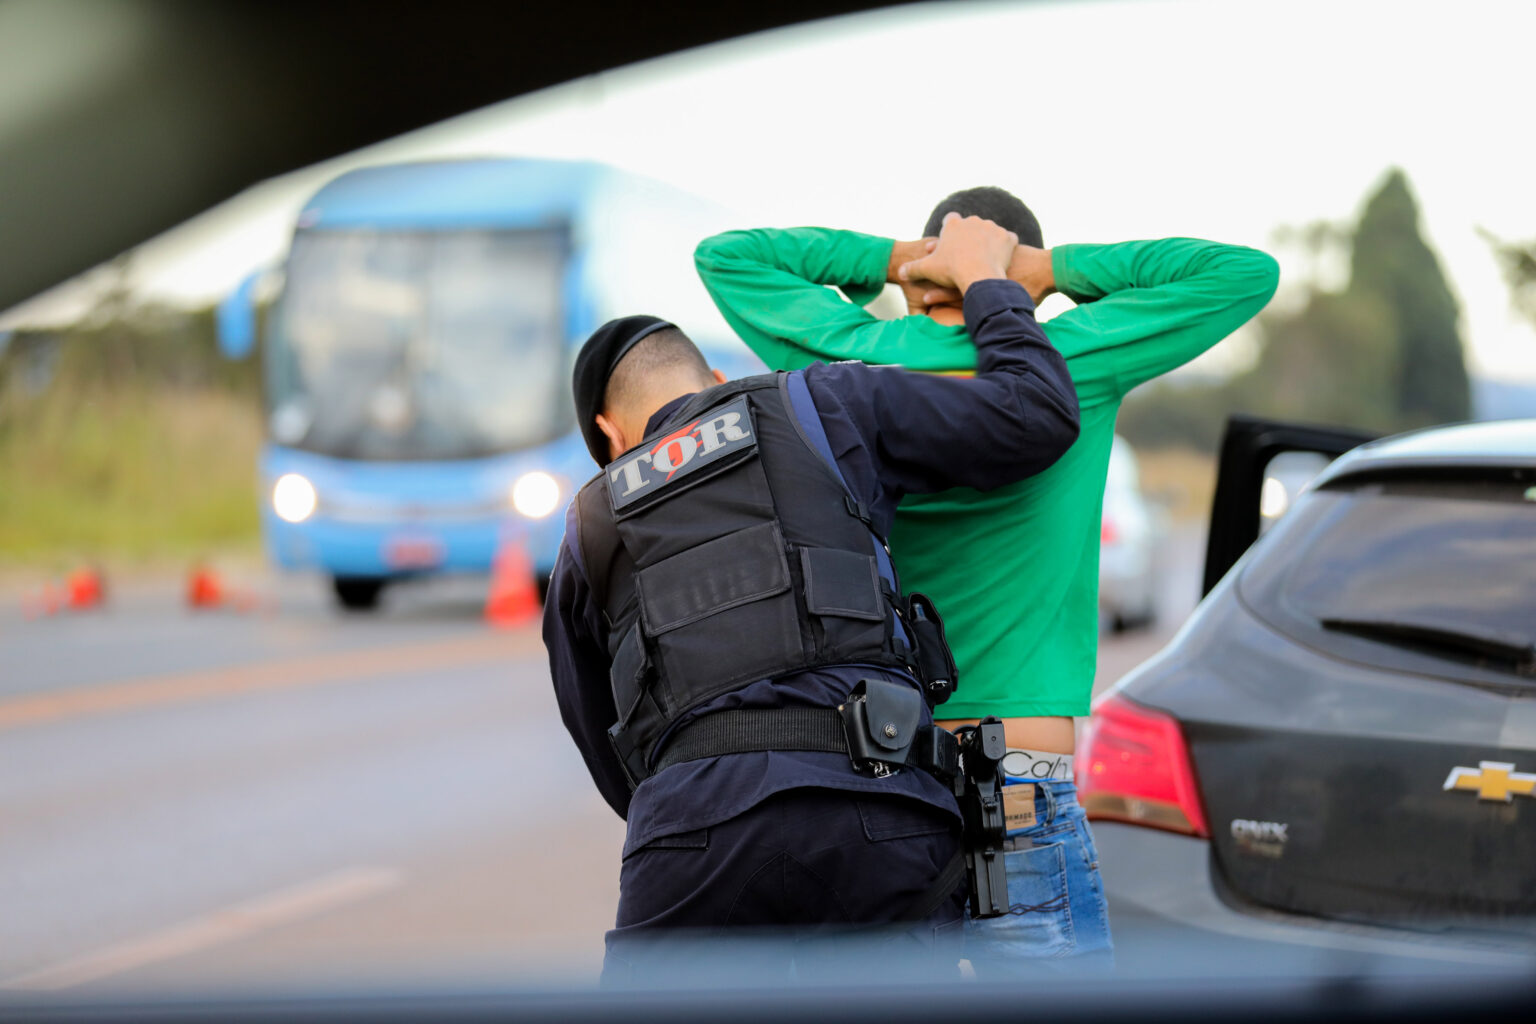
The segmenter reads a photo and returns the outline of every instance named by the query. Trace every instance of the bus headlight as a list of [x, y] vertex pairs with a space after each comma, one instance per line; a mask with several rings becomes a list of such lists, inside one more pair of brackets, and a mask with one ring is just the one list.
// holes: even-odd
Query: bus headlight
[[560, 500], [560, 485], [552, 475], [541, 471], [532, 471], [523, 475], [516, 480], [512, 490], [512, 503], [517, 512], [530, 519], [544, 518], [556, 510]]
[[317, 495], [314, 487], [304, 476], [294, 473], [289, 473], [279, 477], [273, 488], [272, 501], [274, 510], [280, 518], [290, 523], [299, 523], [309, 518], [315, 510], [317, 503]]

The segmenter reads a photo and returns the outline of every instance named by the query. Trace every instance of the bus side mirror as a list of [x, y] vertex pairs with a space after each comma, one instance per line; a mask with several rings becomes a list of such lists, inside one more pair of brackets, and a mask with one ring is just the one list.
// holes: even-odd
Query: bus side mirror
[[254, 299], [256, 286], [265, 270], [257, 270], [244, 277], [236, 287], [218, 306], [216, 314], [218, 343], [221, 354], [232, 361], [248, 357], [255, 347], [256, 337], [256, 311]]

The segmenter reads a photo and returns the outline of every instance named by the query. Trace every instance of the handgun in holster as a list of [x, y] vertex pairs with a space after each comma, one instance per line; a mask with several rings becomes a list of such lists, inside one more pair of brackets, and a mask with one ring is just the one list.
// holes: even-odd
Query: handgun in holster
[[961, 809], [964, 825], [964, 856], [967, 861], [970, 915], [974, 918], [989, 918], [1008, 914], [1010, 906], [1003, 852], [1006, 830], [1004, 816], [1000, 763], [1006, 751], [1004, 726], [1000, 719], [989, 715], [974, 726], [964, 726], [956, 730], [959, 745], [961, 771], [954, 777], [953, 787]]

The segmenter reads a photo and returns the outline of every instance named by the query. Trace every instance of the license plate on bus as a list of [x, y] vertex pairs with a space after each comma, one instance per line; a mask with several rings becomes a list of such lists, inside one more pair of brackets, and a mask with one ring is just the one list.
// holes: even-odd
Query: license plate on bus
[[436, 567], [442, 563], [444, 555], [443, 543], [437, 538], [430, 536], [401, 536], [392, 538], [386, 543], [384, 552], [386, 564], [392, 569], [422, 569]]

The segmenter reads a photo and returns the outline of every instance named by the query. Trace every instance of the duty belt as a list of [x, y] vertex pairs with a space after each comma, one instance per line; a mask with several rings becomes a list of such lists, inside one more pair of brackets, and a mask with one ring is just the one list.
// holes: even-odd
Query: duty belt
[[954, 735], [933, 725], [917, 727], [905, 751], [875, 751], [867, 741], [850, 743], [849, 712], [838, 708], [787, 708], [752, 710], [727, 710], [709, 714], [682, 725], [668, 741], [654, 767], [655, 773], [679, 763], [732, 753], [787, 751], [839, 753], [849, 757], [856, 770], [887, 775], [893, 767], [911, 766], [948, 779], [958, 771], [958, 751]]
[[952, 733], [933, 725], [919, 726], [912, 703], [921, 699], [914, 689], [883, 681], [861, 680], [848, 699], [837, 708], [737, 709], [712, 713], [685, 724], [667, 741], [653, 771], [659, 772], [675, 764], [724, 754], [769, 751], [802, 751], [846, 754], [857, 771], [886, 776], [898, 767], [911, 766], [930, 772], [955, 792], [964, 823], [964, 846], [909, 910], [911, 919], [925, 919], [966, 879], [972, 917], [995, 917], [1010, 911], [1003, 858], [1005, 822], [998, 765], [1006, 750], [1003, 722], [991, 717]]

